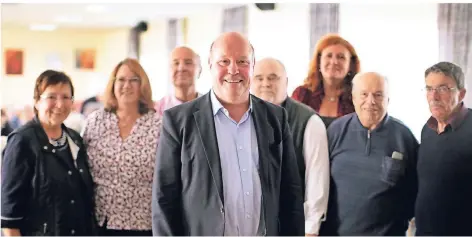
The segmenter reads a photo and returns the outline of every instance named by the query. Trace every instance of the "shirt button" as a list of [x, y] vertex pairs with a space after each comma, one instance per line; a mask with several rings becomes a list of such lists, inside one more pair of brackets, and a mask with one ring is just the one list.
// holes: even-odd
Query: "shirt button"
[[69, 170], [68, 173], [68, 175], [72, 175], [72, 171]]
[[48, 150], [46, 149], [49, 147], [45, 146], [43, 148], [44, 150]]
[[73, 204], [75, 203], [75, 200], [71, 200], [70, 203]]
[[243, 149], [242, 146], [239, 146], [239, 149], [242, 150]]
[[243, 171], [244, 172], [246, 172], [248, 170], [244, 168]]
[[82, 173], [83, 173], [83, 169], [79, 169], [79, 172]]
[[55, 149], [52, 149], [52, 152], [55, 153]]
[[248, 192], [245, 193], [248, 197], [250, 193]]
[[75, 230], [73, 228], [70, 233], [73, 235], [75, 234]]
[[251, 217], [248, 213], [246, 216], [247, 219], [251, 219]]

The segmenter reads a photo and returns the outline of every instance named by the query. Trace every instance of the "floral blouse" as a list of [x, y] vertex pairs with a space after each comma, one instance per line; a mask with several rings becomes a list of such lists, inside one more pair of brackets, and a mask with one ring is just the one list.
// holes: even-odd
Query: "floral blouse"
[[120, 135], [118, 124], [118, 118], [115, 113], [107, 112], [103, 109], [91, 113], [87, 119], [83, 136], [89, 158], [91, 173], [95, 183], [95, 196], [97, 219], [101, 227], [107, 219], [107, 229], [146, 230], [152, 230], [151, 204], [153, 176], [161, 123], [161, 118], [155, 111], [150, 111], [137, 119], [128, 137], [123, 140]]

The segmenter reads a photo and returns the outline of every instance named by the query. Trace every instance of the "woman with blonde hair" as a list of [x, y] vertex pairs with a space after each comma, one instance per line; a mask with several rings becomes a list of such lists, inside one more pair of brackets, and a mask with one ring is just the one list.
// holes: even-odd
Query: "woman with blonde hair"
[[353, 77], [360, 71], [360, 62], [357, 54], [354, 48], [347, 40], [336, 34], [327, 34], [318, 41], [311, 61], [309, 71], [303, 85], [296, 88], [291, 97], [313, 108], [320, 116], [327, 127], [335, 119], [341, 116], [354, 112], [354, 108], [351, 95]]
[[87, 152], [90, 158], [92, 176], [96, 184], [96, 210], [100, 235], [127, 236], [152, 236], [151, 207], [152, 187], [155, 157], [157, 150], [161, 119], [153, 108], [152, 93], [148, 77], [139, 62], [133, 59], [126, 59], [117, 64], [112, 73], [104, 94], [104, 108], [96, 111], [88, 116], [83, 134], [84, 140], [87, 145]]

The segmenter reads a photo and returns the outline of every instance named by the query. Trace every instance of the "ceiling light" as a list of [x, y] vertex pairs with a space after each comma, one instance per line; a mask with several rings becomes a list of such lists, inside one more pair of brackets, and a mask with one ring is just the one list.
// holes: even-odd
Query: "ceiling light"
[[57, 27], [56, 25], [48, 24], [33, 24], [31, 25], [30, 26], [30, 30], [35, 31], [53, 31], [57, 29]]
[[103, 5], [89, 5], [86, 7], [86, 11], [96, 13], [102, 13], [106, 11], [108, 9]]
[[53, 19], [57, 22], [66, 23], [79, 23], [83, 21], [83, 18], [80, 16], [69, 16], [63, 15], [65, 16], [58, 16]]

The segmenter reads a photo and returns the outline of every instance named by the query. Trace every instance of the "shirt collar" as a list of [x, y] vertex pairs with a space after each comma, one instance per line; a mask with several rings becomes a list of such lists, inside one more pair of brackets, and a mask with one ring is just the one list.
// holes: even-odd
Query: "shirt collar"
[[[215, 94], [213, 89], [211, 89], [210, 94], [210, 98], [212, 106], [213, 115], [215, 116], [221, 108], [225, 108], [224, 107], [217, 98]], [[250, 100], [249, 111], [253, 111], [252, 108], [252, 99], [250, 96]]]
[[[452, 113], [447, 121], [447, 124], [454, 130], [458, 129], [460, 125], [461, 125], [467, 114], [468, 110], [466, 106], [465, 106], [463, 102], [460, 102], [458, 110]], [[436, 119], [432, 116], [428, 119], [427, 123], [428, 127], [434, 130], [435, 131], [437, 131], [438, 127], [438, 123]]]

